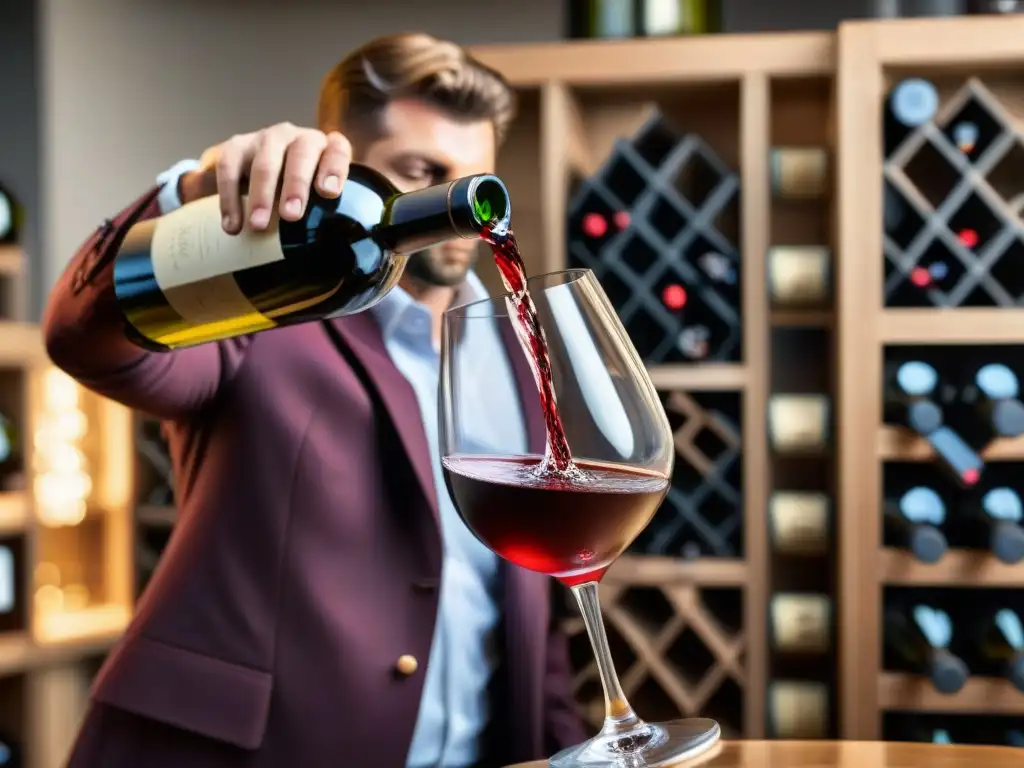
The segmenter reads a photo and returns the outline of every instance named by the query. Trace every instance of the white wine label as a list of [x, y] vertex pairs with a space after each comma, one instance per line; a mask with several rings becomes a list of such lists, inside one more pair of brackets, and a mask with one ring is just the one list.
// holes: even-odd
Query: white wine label
[[769, 431], [773, 446], [778, 450], [795, 451], [822, 448], [827, 440], [829, 408], [826, 398], [818, 395], [781, 395], [772, 398], [769, 405]]
[[791, 198], [815, 198], [825, 195], [828, 175], [828, 156], [823, 148], [780, 148], [771, 151], [771, 169], [773, 186], [781, 196]]
[[774, 548], [781, 553], [806, 554], [823, 554], [827, 548], [829, 503], [827, 495], [815, 493], [779, 492], [772, 495], [769, 507], [769, 517]]
[[0, 546], [0, 613], [9, 613], [14, 609], [16, 601], [15, 591], [15, 573], [16, 565], [12, 550], [6, 546]]
[[785, 304], [819, 303], [826, 300], [829, 288], [830, 253], [828, 248], [816, 246], [781, 246], [770, 249], [768, 259], [769, 285], [771, 297], [776, 304]]
[[769, 692], [769, 709], [773, 736], [784, 739], [810, 739], [823, 737], [827, 733], [828, 705], [828, 692], [824, 685], [817, 683], [789, 682], [776, 682], [771, 685]]
[[771, 604], [771, 617], [774, 646], [783, 652], [802, 653], [827, 653], [830, 644], [831, 604], [828, 598], [820, 595], [793, 594], [780, 594], [773, 598]]
[[[212, 196], [193, 202], [156, 220], [152, 236], [151, 254], [154, 277], [172, 308], [188, 323], [199, 324], [224, 320], [240, 315], [258, 314], [257, 310], [242, 293], [232, 277], [233, 273], [285, 259], [278, 235], [276, 213], [265, 233], [255, 233], [246, 229], [236, 236], [229, 235], [222, 230], [218, 196]], [[243, 209], [247, 210], [247, 200], [243, 198]]]
[[644, 15], [643, 19], [644, 33], [649, 36], [674, 35], [680, 33], [683, 21], [681, 14], [681, 3], [677, 0], [648, 0], [644, 3], [643, 10]]

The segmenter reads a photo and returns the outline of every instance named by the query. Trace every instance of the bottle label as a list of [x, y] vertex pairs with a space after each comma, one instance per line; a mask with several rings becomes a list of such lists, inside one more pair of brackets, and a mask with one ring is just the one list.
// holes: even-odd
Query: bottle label
[[828, 156], [825, 150], [818, 148], [781, 148], [772, 150], [771, 159], [772, 183], [779, 195], [786, 198], [817, 198], [825, 195], [828, 176]]
[[828, 499], [823, 494], [801, 493], [776, 493], [771, 497], [769, 514], [775, 546], [779, 551], [796, 553], [805, 552], [809, 554], [824, 552], [827, 545], [828, 511]]
[[829, 411], [828, 401], [824, 397], [813, 395], [780, 395], [772, 398], [769, 404], [769, 430], [773, 446], [777, 449], [795, 451], [822, 448], [827, 438]]
[[[253, 331], [274, 327], [275, 323], [264, 316], [248, 297], [243, 294], [234, 277], [235, 273], [285, 259], [278, 235], [276, 212], [266, 232], [256, 233], [245, 229], [237, 236], [228, 235], [222, 228], [218, 196], [211, 196], [188, 204], [156, 220], [151, 243], [151, 256], [154, 277], [170, 307], [191, 325], [230, 323]], [[248, 210], [247, 199], [243, 198], [243, 210]]]
[[830, 263], [830, 253], [827, 248], [816, 246], [778, 246], [769, 250], [768, 267], [772, 297], [778, 304], [789, 304], [822, 302], [827, 298]]
[[775, 646], [784, 652], [801, 652], [824, 653], [829, 649], [829, 630], [831, 618], [831, 609], [829, 600], [825, 597], [813, 595], [777, 595], [772, 599], [771, 613]]
[[828, 694], [824, 686], [817, 683], [780, 682], [772, 684], [769, 695], [769, 703], [774, 734], [777, 738], [800, 739], [820, 738], [827, 732], [828, 704]]

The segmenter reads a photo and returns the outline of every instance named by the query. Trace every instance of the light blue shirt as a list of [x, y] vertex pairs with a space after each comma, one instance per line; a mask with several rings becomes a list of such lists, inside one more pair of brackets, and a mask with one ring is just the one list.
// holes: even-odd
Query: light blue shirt
[[[441, 469], [438, 426], [439, 352], [432, 341], [430, 311], [397, 286], [371, 311], [379, 324], [388, 354], [415, 391], [431, 455], [444, 553], [438, 615], [419, 713], [407, 762], [408, 768], [467, 768], [477, 761], [481, 738], [490, 718], [488, 688], [496, 663], [496, 631], [500, 620], [498, 558], [475, 539], [460, 519], [450, 499]], [[473, 440], [484, 453], [488, 445], [500, 447], [502, 453], [525, 452], [526, 439], [521, 412], [490, 407], [493, 402], [516, 402], [513, 373], [495, 324], [481, 322], [462, 340], [468, 347], [466, 359], [480, 370], [467, 379], [480, 382], [475, 391], [464, 393], [464, 401], [478, 417], [463, 427], [463, 437]], [[196, 160], [182, 160], [156, 179], [162, 188], [157, 199], [162, 215], [181, 207], [177, 192], [178, 177], [200, 166]], [[455, 302], [461, 304], [487, 297], [487, 290], [471, 271]]]
[[[418, 401], [431, 454], [445, 557], [441, 581], [439, 610], [418, 718], [407, 762], [408, 768], [462, 768], [476, 763], [481, 736], [489, 721], [488, 685], [496, 664], [496, 631], [500, 617], [497, 595], [498, 559], [464, 526], [451, 501], [442, 473], [438, 429], [439, 353], [431, 337], [431, 312], [398, 286], [371, 310], [381, 328], [385, 345], [393, 362], [411, 385]], [[519, 441], [518, 451], [525, 451], [526, 443], [521, 414], [488, 407], [488, 402], [515, 402], [513, 372], [501, 345], [498, 329], [493, 323], [480, 322], [463, 340], [467, 347], [464, 359], [479, 367], [479, 376], [466, 376], [466, 380], [479, 381], [479, 407], [472, 408], [473, 392], [465, 393], [465, 400], [479, 417], [463, 427], [473, 432], [463, 437], [479, 444], [482, 453], [489, 443], [507, 453]], [[470, 273], [455, 303], [462, 304], [488, 295], [476, 275]], [[492, 400], [494, 388], [506, 388], [510, 392], [499, 394], [500, 400]]]

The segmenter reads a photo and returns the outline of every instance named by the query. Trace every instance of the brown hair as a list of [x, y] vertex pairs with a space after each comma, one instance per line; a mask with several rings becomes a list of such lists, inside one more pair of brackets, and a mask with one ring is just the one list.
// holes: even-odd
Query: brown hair
[[348, 130], [368, 122], [373, 129], [380, 130], [375, 120], [390, 101], [401, 98], [418, 98], [446, 110], [456, 117], [468, 120], [490, 120], [494, 125], [498, 143], [502, 141], [516, 112], [515, 94], [505, 79], [497, 72], [481, 63], [459, 45], [421, 33], [410, 33], [377, 38], [365, 44], [344, 58], [324, 77], [319, 96], [318, 119], [321, 130], [343, 127]]

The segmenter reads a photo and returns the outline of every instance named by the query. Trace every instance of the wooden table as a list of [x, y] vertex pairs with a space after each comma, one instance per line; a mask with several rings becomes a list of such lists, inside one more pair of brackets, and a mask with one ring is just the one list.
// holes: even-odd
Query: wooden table
[[[991, 747], [888, 742], [788, 741], [732, 741], [719, 743], [710, 752], [679, 764], [680, 768], [797, 768], [1024, 768], [1024, 749], [1005, 747]], [[536, 761], [507, 768], [546, 768], [547, 761]]]

